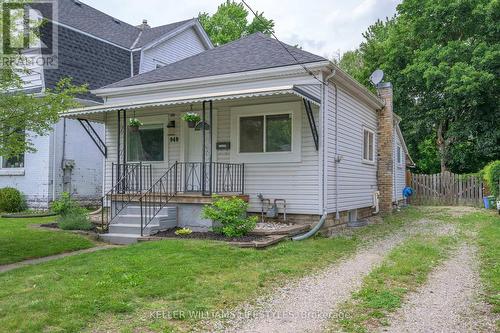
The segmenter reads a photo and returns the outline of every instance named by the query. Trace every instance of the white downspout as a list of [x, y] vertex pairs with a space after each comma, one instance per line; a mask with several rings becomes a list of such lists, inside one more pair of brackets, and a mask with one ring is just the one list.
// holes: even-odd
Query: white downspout
[[324, 79], [325, 84], [323, 86], [323, 108], [322, 117], [322, 157], [323, 155], [322, 162], [322, 208], [323, 214], [327, 214], [326, 200], [327, 194], [326, 196], [325, 185], [326, 181], [325, 177], [326, 173], [326, 119], [326, 113], [327, 109], [326, 108], [328, 96], [329, 80], [337, 74], [335, 70]]
[[[335, 92], [335, 200], [336, 220], [340, 220], [340, 213], [338, 207], [339, 180], [338, 171], [338, 165], [340, 162], [338, 146], [338, 88], [336, 83], [332, 82], [334, 86]], [[329, 84], [329, 81], [337, 74], [336, 69], [333, 69], [332, 73], [326, 77], [326, 83]]]
[[56, 163], [57, 157], [56, 150], [57, 152], [56, 146], [56, 142], [57, 142], [56, 138], [57, 134], [57, 123], [56, 123], [53, 128], [52, 139], [53, 158], [52, 165], [52, 201], [56, 201]]

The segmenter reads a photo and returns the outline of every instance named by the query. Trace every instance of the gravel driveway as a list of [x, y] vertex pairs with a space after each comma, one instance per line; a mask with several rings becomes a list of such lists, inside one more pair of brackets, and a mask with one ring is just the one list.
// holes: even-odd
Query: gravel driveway
[[481, 288], [477, 264], [476, 251], [474, 247], [464, 244], [455, 255], [432, 273], [429, 277], [428, 283], [417, 292], [411, 295], [402, 309], [390, 317], [390, 327], [381, 330], [381, 332], [401, 333], [408, 332], [443, 332], [450, 333], [481, 332], [495, 332], [495, 321], [491, 317], [489, 307], [481, 301], [479, 295]]
[[335, 312], [335, 308], [343, 302], [349, 299], [354, 291], [360, 288], [363, 278], [376, 266], [381, 263], [387, 253], [393, 248], [402, 242], [410, 235], [421, 232], [450, 233], [450, 227], [446, 225], [440, 227], [428, 220], [422, 220], [416, 222], [384, 239], [375, 241], [357, 253], [352, 257], [333, 265], [325, 271], [303, 278], [284, 287], [278, 289], [266, 298], [259, 299], [256, 306], [245, 306], [234, 311], [240, 315], [230, 322], [222, 323], [210, 323], [213, 328], [209, 331], [224, 332], [254, 332], [258, 333], [285, 332], [323, 332], [333, 319], [340, 317], [342, 313]]

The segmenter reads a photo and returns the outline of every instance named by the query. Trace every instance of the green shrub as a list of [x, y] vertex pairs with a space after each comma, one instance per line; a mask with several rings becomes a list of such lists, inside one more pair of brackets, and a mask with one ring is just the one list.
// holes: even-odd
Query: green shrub
[[26, 203], [24, 197], [18, 189], [8, 187], [0, 189], [0, 211], [11, 213], [15, 213], [23, 211], [27, 208]]
[[221, 225], [213, 228], [214, 232], [220, 233], [228, 237], [238, 237], [246, 235], [256, 227], [258, 217], [247, 217], [246, 214], [248, 207], [248, 203], [241, 199], [236, 197], [232, 198], [218, 198], [210, 205], [205, 206], [202, 211], [202, 217], [210, 220]]
[[175, 232], [176, 235], [180, 236], [189, 235], [193, 233], [193, 231], [191, 229], [187, 228], [182, 228], [184, 229], [180, 229]]
[[51, 210], [55, 213], [63, 216], [68, 214], [70, 212], [80, 208], [78, 204], [72, 199], [69, 193], [65, 192], [64, 192], [59, 199], [53, 202], [51, 206]]
[[497, 160], [490, 163], [479, 173], [481, 177], [487, 186], [491, 193], [491, 195], [495, 196], [496, 198], [500, 197], [500, 188], [499, 190], [500, 184], [500, 160]]
[[58, 223], [60, 229], [67, 230], [83, 230], [85, 231], [92, 230], [94, 226], [90, 221], [88, 214], [81, 209], [75, 209], [64, 215], [59, 218]]

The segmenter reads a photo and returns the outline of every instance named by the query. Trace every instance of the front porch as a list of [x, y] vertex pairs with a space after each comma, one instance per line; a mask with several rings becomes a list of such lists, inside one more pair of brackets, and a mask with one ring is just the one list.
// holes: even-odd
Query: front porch
[[[96, 107], [75, 115], [87, 128], [90, 121], [102, 121], [106, 126], [106, 138], [94, 140], [106, 156], [105, 173], [105, 194], [102, 199], [102, 216], [103, 226], [111, 231], [117, 224], [123, 232], [134, 221], [134, 229], [139, 237], [148, 235], [164, 228], [179, 227], [189, 227], [195, 230], [209, 230], [213, 223], [200, 218], [201, 207], [213, 201], [212, 195], [231, 197], [237, 196], [250, 203], [250, 213], [260, 213], [263, 208], [259, 194], [263, 193], [268, 202], [293, 202], [288, 207], [296, 207], [296, 214], [317, 214], [316, 187], [319, 139], [317, 125], [319, 100], [293, 86], [286, 90], [282, 88], [246, 94], [233, 95], [204, 100], [194, 99], [163, 102], [153, 102], [141, 105], [130, 104], [119, 107]], [[201, 119], [194, 127], [190, 127], [181, 117], [187, 112], [199, 114]], [[137, 130], [128, 125], [131, 118], [142, 124]], [[303, 185], [294, 186], [290, 178]], [[87, 131], [92, 136], [92, 128]], [[315, 92], [315, 86], [309, 90]]]

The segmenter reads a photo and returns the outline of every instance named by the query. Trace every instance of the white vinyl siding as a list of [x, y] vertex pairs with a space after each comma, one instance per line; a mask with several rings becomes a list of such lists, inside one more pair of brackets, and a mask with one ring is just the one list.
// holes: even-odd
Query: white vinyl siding
[[155, 46], [145, 50], [141, 59], [141, 64], [140, 73], [148, 72], [157, 68], [157, 65], [162, 66], [175, 62], [202, 52], [206, 50], [204, 45], [198, 35], [192, 27]]
[[[18, 74], [20, 78], [23, 82], [23, 89], [28, 90], [36, 89], [38, 88], [42, 88], [43, 84], [43, 67], [35, 63], [30, 64], [25, 68], [19, 67], [20, 72]], [[37, 53], [29, 53], [25, 55], [28, 57], [32, 55]]]
[[[393, 200], [398, 201], [403, 199], [402, 191], [406, 186], [406, 163], [404, 150], [403, 146], [396, 129], [394, 131], [394, 143], [395, 141], [394, 148], [394, 187]], [[399, 152], [401, 163], [398, 163], [398, 146], [399, 148]]]
[[369, 163], [374, 163], [375, 159], [375, 136], [374, 131], [371, 130], [366, 128], [363, 128], [363, 161]]
[[[377, 163], [376, 159], [377, 135], [377, 112], [354, 97], [339, 86], [338, 91], [338, 152], [340, 160], [338, 167], [338, 208], [335, 201], [335, 124], [335, 89], [330, 86], [327, 90], [327, 113], [326, 117], [327, 127], [326, 157], [327, 179], [327, 206], [330, 213], [337, 211], [344, 211], [367, 207], [371, 207], [373, 203], [373, 193], [377, 191]], [[364, 128], [374, 132], [374, 161], [370, 163], [364, 163], [363, 158], [364, 136]]]
[[[299, 100], [296, 104], [300, 109], [301, 122], [300, 131], [301, 150], [300, 155], [300, 161], [294, 162], [245, 163], [245, 193], [250, 196], [250, 212], [260, 212], [261, 204], [257, 197], [260, 192], [266, 198], [273, 199], [287, 199], [287, 212], [293, 214], [319, 214], [320, 210], [319, 193], [318, 153], [316, 150], [303, 104]], [[231, 131], [235, 130], [231, 125], [231, 108], [218, 111], [218, 142], [231, 142]], [[218, 162], [231, 162], [231, 151], [217, 151], [217, 158]], [[317, 123], [319, 115], [319, 108], [313, 105], [313, 110]]]

